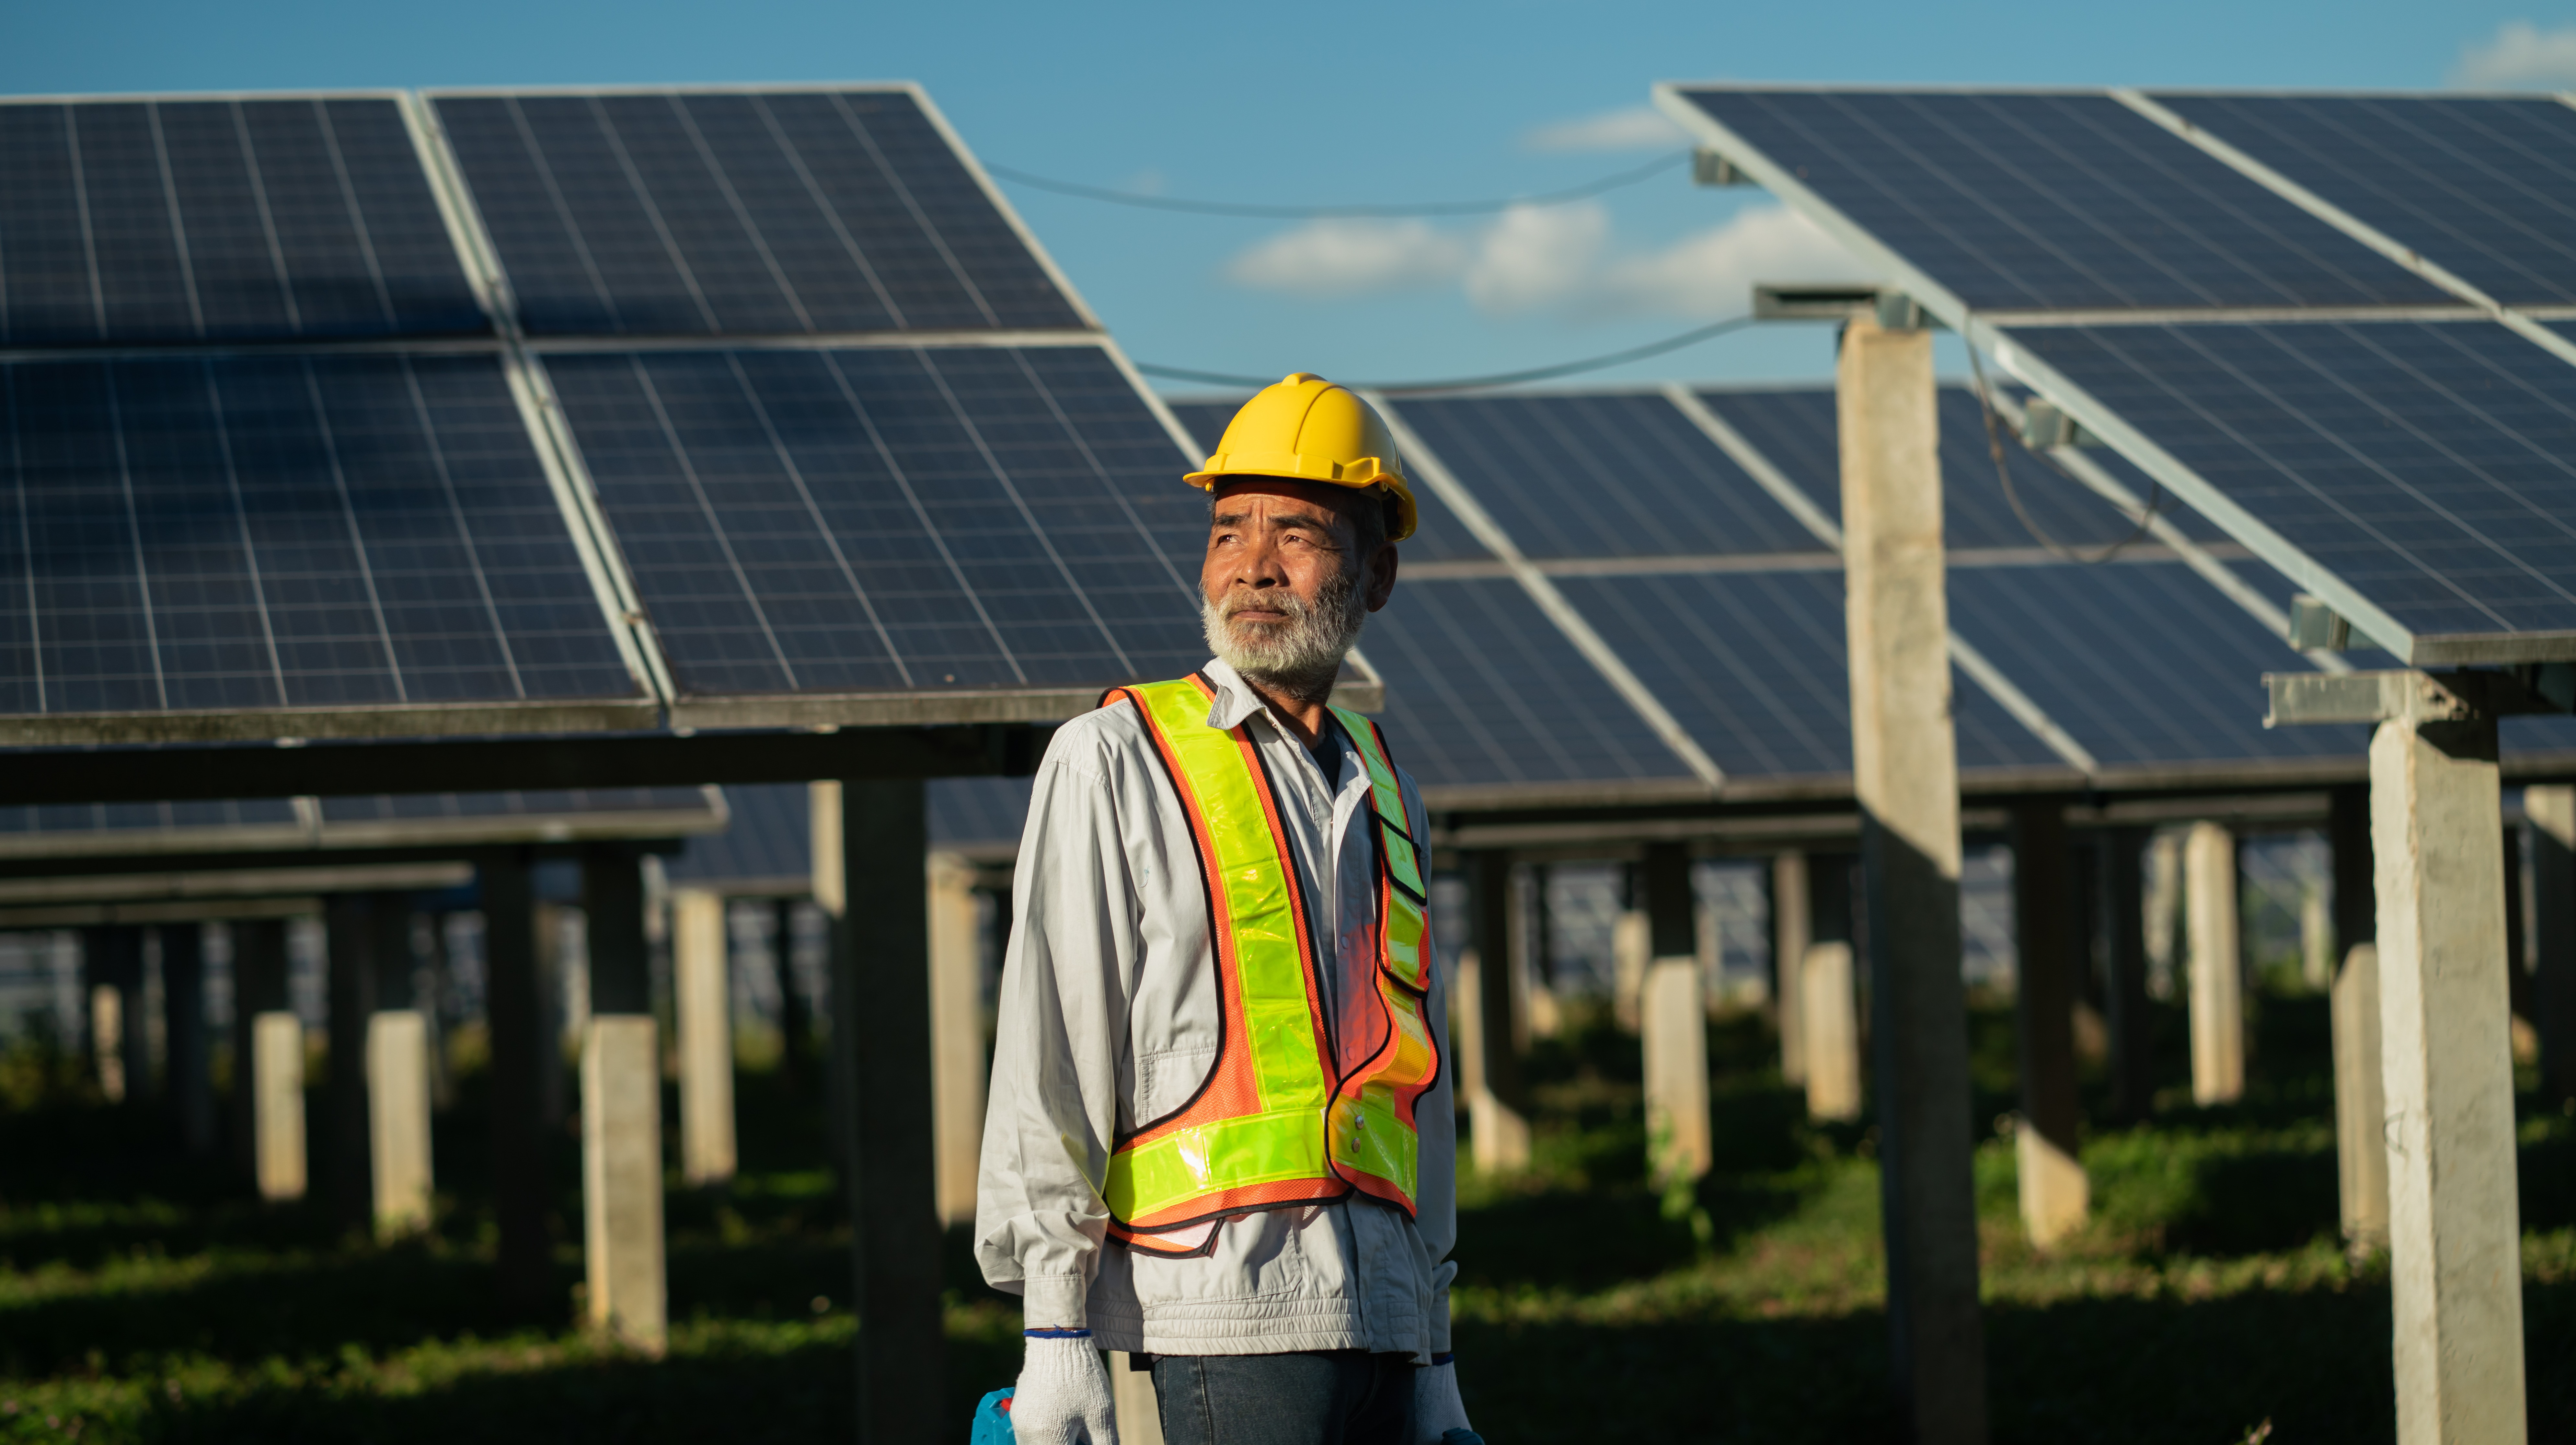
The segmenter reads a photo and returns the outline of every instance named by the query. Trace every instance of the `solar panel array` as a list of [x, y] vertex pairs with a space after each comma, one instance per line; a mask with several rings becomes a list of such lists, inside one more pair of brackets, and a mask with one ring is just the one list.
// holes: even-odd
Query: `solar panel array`
[[246, 729], [317, 735], [386, 728], [313, 711], [474, 705], [480, 731], [650, 724], [763, 725], [770, 699], [950, 695], [1033, 693], [1022, 714], [1073, 711], [1104, 685], [1181, 671], [1198, 659], [1189, 577], [1201, 521], [1173, 476], [1173, 436], [1091, 322], [917, 90], [861, 88], [79, 100], [0, 105], [0, 503], [14, 514], [0, 530], [0, 720], [75, 717], [97, 732], [19, 731], [29, 741], [152, 736], [157, 713], [300, 713]]
[[1813, 219], [1894, 269], [1894, 279], [2155, 476], [2211, 513], [2274, 567], [2347, 614], [2401, 658], [2422, 663], [2576, 658], [2576, 332], [2562, 312], [2497, 316], [2491, 307], [2563, 308], [2576, 301], [2576, 108], [2555, 97], [1974, 92], [1665, 86], [1674, 113]]
[[477, 834], [519, 837], [533, 824], [565, 837], [623, 835], [648, 818], [655, 827], [701, 832], [719, 820], [709, 790], [693, 787], [640, 788], [340, 796], [298, 801], [284, 798], [212, 801], [0, 806], [0, 839], [23, 855], [27, 844], [88, 855], [119, 852], [236, 851], [246, 847], [347, 846], [355, 839], [378, 840], [370, 825], [400, 824], [405, 836], [471, 842]]

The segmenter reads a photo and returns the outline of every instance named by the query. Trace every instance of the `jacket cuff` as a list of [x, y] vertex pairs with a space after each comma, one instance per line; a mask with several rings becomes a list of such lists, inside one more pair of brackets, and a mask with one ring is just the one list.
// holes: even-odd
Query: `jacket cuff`
[[[1024, 1280], [1024, 1327], [1030, 1329], [1063, 1328], [1088, 1328], [1086, 1280], [1078, 1276], [1032, 1276]], [[1441, 1328], [1445, 1336], [1445, 1321]]]

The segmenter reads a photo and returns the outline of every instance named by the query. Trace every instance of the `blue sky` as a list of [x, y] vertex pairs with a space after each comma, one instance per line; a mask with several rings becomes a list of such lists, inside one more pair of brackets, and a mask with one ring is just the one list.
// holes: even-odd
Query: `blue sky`
[[[860, 4], [751, 0], [714, 4], [461, 0], [403, 7], [295, 0], [219, 5], [90, 0], [15, 10], [0, 58], [0, 92], [32, 93], [372, 86], [919, 79], [986, 160], [1080, 182], [1194, 198], [1286, 203], [1431, 201], [1544, 192], [1625, 170], [1678, 146], [1634, 115], [1653, 80], [1707, 78], [1950, 83], [2422, 88], [2469, 82], [2576, 89], [2576, 9], [2473, 3], [1843, 4], [1182, 5]], [[1653, 340], [1742, 307], [1745, 281], [1830, 276], [1839, 262], [1756, 192], [1698, 190], [1673, 171], [1583, 204], [1481, 219], [1330, 225], [1168, 215], [1006, 187], [1034, 229], [1131, 353], [1143, 361], [1273, 375], [1304, 368], [1366, 381], [1445, 377], [1559, 362]], [[1761, 328], [1602, 374], [1605, 378], [1812, 379], [1830, 374], [1829, 339], [1819, 327]]]

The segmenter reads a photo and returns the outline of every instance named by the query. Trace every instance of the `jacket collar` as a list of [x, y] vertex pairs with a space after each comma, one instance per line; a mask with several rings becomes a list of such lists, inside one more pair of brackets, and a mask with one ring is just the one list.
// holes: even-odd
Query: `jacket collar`
[[1199, 671], [1216, 688], [1207, 722], [1210, 727], [1227, 730], [1239, 727], [1249, 716], [1267, 711], [1266, 704], [1231, 665], [1221, 660], [1210, 659]]

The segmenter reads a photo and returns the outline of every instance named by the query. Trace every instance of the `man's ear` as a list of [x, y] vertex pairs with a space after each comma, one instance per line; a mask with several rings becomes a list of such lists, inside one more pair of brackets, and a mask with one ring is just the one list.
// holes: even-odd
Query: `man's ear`
[[1367, 610], [1374, 612], [1382, 609], [1390, 601], [1396, 580], [1399, 560], [1396, 543], [1382, 543], [1370, 562], [1365, 583], [1364, 599]]

